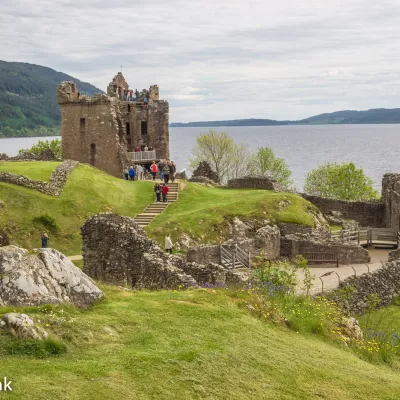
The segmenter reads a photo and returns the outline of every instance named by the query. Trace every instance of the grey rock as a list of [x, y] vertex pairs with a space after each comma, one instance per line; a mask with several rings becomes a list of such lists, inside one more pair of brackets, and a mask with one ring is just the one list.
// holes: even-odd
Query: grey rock
[[13, 336], [17, 338], [22, 340], [27, 339], [44, 340], [48, 338], [48, 333], [40, 327], [35, 326], [34, 322], [32, 318], [25, 314], [13, 313], [6, 313], [0, 321], [0, 330], [5, 331], [9, 333]]
[[102, 291], [96, 286], [90, 278], [86, 275], [61, 253], [53, 249], [36, 249], [33, 254], [24, 249], [13, 246], [0, 247], [0, 305], [9, 305], [22, 306], [31, 305], [71, 303], [79, 307], [89, 306], [95, 301], [103, 297]]

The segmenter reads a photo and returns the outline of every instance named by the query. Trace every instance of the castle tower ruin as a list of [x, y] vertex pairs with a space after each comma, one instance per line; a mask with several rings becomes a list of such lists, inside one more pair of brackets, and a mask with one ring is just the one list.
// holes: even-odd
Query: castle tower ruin
[[[108, 85], [107, 94], [95, 94], [93, 98], [80, 94], [74, 82], [63, 82], [58, 86], [56, 95], [57, 101], [61, 108], [61, 129], [63, 157], [92, 165], [114, 176], [121, 177], [123, 169], [132, 164], [150, 165], [153, 160], [169, 159], [169, 105], [167, 101], [159, 99], [159, 89], [157, 85], [151, 86], [149, 90], [142, 90], [141, 94], [136, 98], [134, 93], [129, 91], [129, 86], [120, 71]], [[146, 96], [148, 104], [143, 101]]]

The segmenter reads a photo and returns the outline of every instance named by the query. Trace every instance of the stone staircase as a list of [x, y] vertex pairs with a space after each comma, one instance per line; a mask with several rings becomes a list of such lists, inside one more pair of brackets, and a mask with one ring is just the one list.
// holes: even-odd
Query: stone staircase
[[179, 183], [175, 182], [175, 183], [168, 183], [169, 190], [168, 197], [168, 202], [158, 202], [160, 203], [155, 202], [150, 204], [142, 213], [137, 215], [134, 220], [139, 226], [144, 227], [148, 225], [154, 218], [160, 214], [167, 208], [170, 203], [174, 202], [178, 199]]

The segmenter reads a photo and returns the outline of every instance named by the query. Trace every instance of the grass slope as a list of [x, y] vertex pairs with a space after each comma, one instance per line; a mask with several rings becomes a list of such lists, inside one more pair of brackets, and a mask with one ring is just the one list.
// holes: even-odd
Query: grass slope
[[20, 175], [23, 175], [33, 180], [37, 180], [48, 181], [52, 172], [60, 163], [58, 162], [31, 162], [0, 162], [0, 172], [8, 172]]
[[[62, 193], [59, 198], [45, 195], [36, 191], [13, 185], [0, 183], [0, 199], [6, 202], [6, 207], [0, 210], [0, 226], [10, 229], [12, 242], [28, 249], [40, 246], [40, 234], [46, 229], [50, 235], [50, 246], [55, 248], [68, 255], [81, 254], [81, 245], [80, 228], [90, 215], [96, 213], [110, 211], [133, 217], [142, 211], [153, 199], [152, 182], [130, 182], [118, 179], [86, 165], [80, 165], [72, 172]], [[50, 172], [46, 169], [53, 163], [41, 162], [32, 162], [28, 175], [32, 176], [37, 174], [42, 177]], [[39, 221], [48, 219], [42, 216], [49, 216], [54, 218], [57, 228], [44, 225]], [[13, 170], [17, 169], [19, 164], [24, 168], [21, 163], [12, 163]]]
[[[136, 292], [104, 287], [107, 298], [89, 310], [79, 311], [72, 309], [64, 311], [76, 320], [71, 323], [53, 323], [49, 329], [67, 344], [67, 354], [40, 360], [34, 357], [1, 354], [1, 372], [14, 381], [14, 391], [11, 397], [18, 399], [78, 399], [95, 400], [115, 398], [134, 399], [267, 399], [303, 400], [318, 399], [341, 400], [395, 400], [400, 398], [400, 379], [397, 372], [383, 366], [375, 366], [359, 359], [348, 350], [312, 337], [306, 337], [281, 327], [276, 327], [251, 316], [246, 309], [241, 308], [226, 290], [196, 290], [181, 292]], [[42, 320], [47, 319], [36, 307], [20, 309]], [[12, 310], [3, 308], [2, 312]]]
[[243, 220], [255, 217], [277, 222], [290, 222], [313, 226], [314, 220], [309, 211], [316, 208], [299, 196], [287, 193], [278, 193], [262, 190], [228, 189], [208, 187], [188, 182], [185, 190], [180, 192], [178, 201], [169, 206], [167, 210], [155, 219], [146, 229], [150, 236], [160, 241], [166, 232], [171, 232], [174, 240], [182, 233], [187, 233], [191, 238], [208, 242], [219, 241], [220, 236], [227, 233], [228, 223], [236, 216], [240, 216]]

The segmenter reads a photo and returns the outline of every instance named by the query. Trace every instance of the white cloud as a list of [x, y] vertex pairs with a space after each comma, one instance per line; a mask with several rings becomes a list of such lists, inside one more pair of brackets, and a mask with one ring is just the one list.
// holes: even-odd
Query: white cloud
[[344, 109], [363, 109], [379, 107], [397, 107], [400, 99], [400, 82], [398, 44], [400, 40], [400, 2], [392, 0], [332, 0], [328, 2], [317, 0], [282, 0], [278, 2], [255, 0], [236, 2], [225, 0], [201, 0], [194, 2], [179, 0], [135, 0], [0, 0], [0, 57], [8, 61], [21, 61], [45, 65], [77, 77], [104, 89], [122, 64], [124, 74], [132, 87], [141, 89], [155, 83], [160, 84], [161, 96], [171, 102], [171, 121], [185, 121], [261, 117], [275, 119], [299, 119], [320, 113]]

